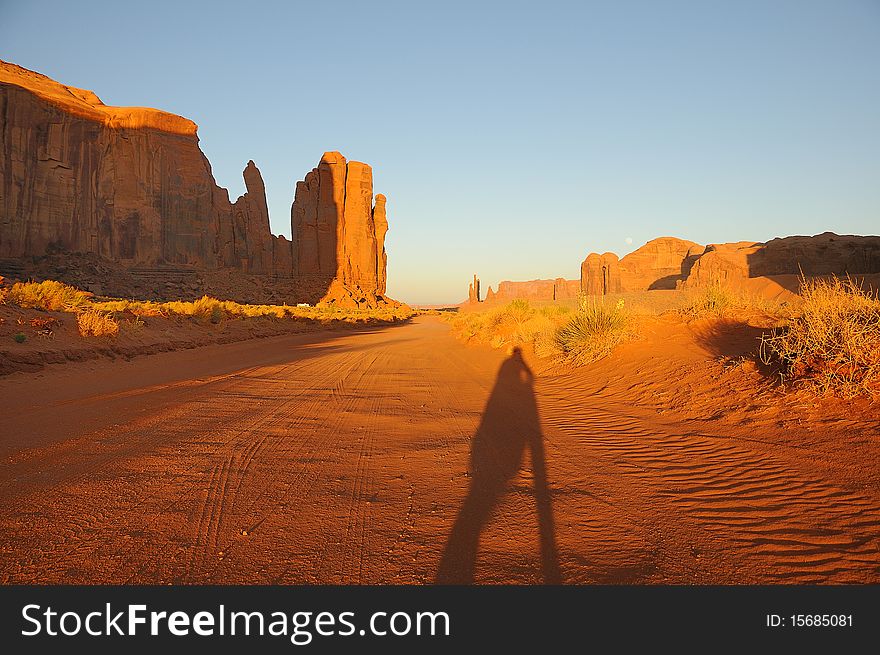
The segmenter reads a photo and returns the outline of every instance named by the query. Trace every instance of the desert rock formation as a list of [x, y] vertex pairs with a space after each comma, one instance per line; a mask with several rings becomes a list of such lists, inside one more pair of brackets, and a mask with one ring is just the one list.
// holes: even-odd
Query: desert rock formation
[[749, 278], [795, 275], [813, 276], [832, 275], [870, 275], [880, 273], [880, 236], [865, 236], [839, 235], [827, 232], [813, 236], [794, 236], [774, 239], [765, 243], [749, 241], [702, 246], [694, 242], [672, 237], [655, 238], [620, 260], [615, 253], [590, 253], [582, 263], [580, 280], [567, 280], [563, 278], [525, 281], [501, 281], [495, 292], [490, 286], [486, 295], [486, 301], [507, 301], [519, 298], [531, 300], [559, 300], [576, 297], [581, 292], [587, 295], [600, 295], [630, 292], [701, 287], [716, 283], [736, 286]]
[[633, 252], [620, 259], [621, 286], [626, 290], [675, 289], [678, 282], [686, 278], [695, 260], [704, 250], [703, 246], [691, 241], [670, 237], [662, 237], [651, 240]]
[[736, 285], [740, 281], [747, 278], [791, 274], [811, 276], [824, 275], [851, 275], [880, 273], [880, 237], [843, 235], [827, 232], [813, 236], [794, 236], [774, 239], [765, 243], [743, 242], [720, 244], [710, 244], [694, 263], [689, 275], [682, 286], [686, 288], [700, 287], [715, 283]]
[[735, 285], [748, 278], [784, 275], [816, 276], [821, 275], [871, 274], [880, 272], [880, 236], [841, 236], [827, 232], [816, 236], [796, 236], [774, 239], [765, 243], [755, 242], [740, 242], [702, 246], [690, 241], [668, 237], [656, 238], [620, 260], [612, 253], [588, 255], [581, 266], [581, 289], [590, 295], [647, 290], [702, 287], [714, 283]]
[[476, 274], [474, 274], [472, 282], [469, 284], [468, 299], [468, 303], [475, 304], [481, 302], [480, 281]]
[[387, 254], [385, 248], [385, 238], [388, 231], [388, 223], [386, 215], [386, 197], [382, 194], [377, 194], [375, 198], [375, 204], [373, 208], [373, 219], [375, 227], [376, 249], [377, 293], [383, 295], [386, 293], [387, 270]]
[[[241, 249], [237, 253], [242, 271], [259, 274], [265, 274], [274, 272], [274, 253], [273, 238], [270, 232], [268, 208], [265, 192], [265, 186], [260, 172], [253, 161], [249, 161], [243, 173], [246, 189], [246, 193], [237, 199], [232, 207], [233, 219], [237, 234], [242, 234]], [[285, 272], [290, 276], [290, 269]]]
[[703, 249], [700, 245], [690, 241], [669, 237], [661, 237], [650, 241], [640, 248], [619, 260], [615, 253], [590, 253], [581, 265], [581, 287], [584, 293], [591, 295], [658, 289], [675, 289], [677, 284], [686, 278], [692, 265]]
[[243, 171], [247, 192], [231, 204], [227, 191], [216, 184], [208, 161], [200, 149], [195, 122], [155, 109], [105, 106], [93, 92], [66, 86], [14, 64], [0, 62], [0, 233], [0, 260], [20, 260], [55, 253], [93, 254], [124, 269], [151, 275], [231, 271], [284, 281], [289, 302], [338, 299], [340, 293], [355, 304], [384, 302], [387, 258], [383, 241], [388, 228], [384, 196], [373, 197], [371, 167], [358, 162], [348, 162], [337, 152], [325, 153], [318, 167], [297, 185], [291, 216], [292, 240], [271, 234], [263, 178], [252, 160]]
[[93, 252], [109, 259], [136, 265], [177, 265], [211, 269], [220, 266], [218, 235], [232, 235], [231, 217], [225, 192], [215, 185], [207, 161], [199, 149], [195, 123], [179, 117], [147, 108], [117, 108], [104, 106], [94, 93], [61, 85], [43, 76], [11, 64], [0, 63], [0, 190], [0, 257], [39, 256], [52, 249]]
[[501, 301], [507, 301], [515, 299], [540, 300], [556, 300], [577, 297], [580, 284], [579, 280], [567, 280], [563, 278], [525, 281], [501, 281], [497, 286], [497, 291], [493, 291], [491, 287], [487, 290], [485, 301], [487, 302], [496, 300]]
[[291, 225], [293, 249], [294, 274], [305, 279], [336, 281], [336, 288], [348, 288], [355, 295], [384, 296], [386, 285], [386, 271], [387, 259], [384, 242], [388, 227], [385, 196], [379, 193], [373, 200], [372, 169], [364, 163], [353, 161], [348, 162], [339, 152], [326, 152], [318, 165], [296, 186], [295, 197], [291, 210]]
[[589, 254], [581, 265], [581, 275], [580, 286], [583, 293], [590, 295], [603, 295], [622, 291], [622, 286], [620, 272], [620, 264], [616, 254], [608, 252], [601, 255], [594, 253]]

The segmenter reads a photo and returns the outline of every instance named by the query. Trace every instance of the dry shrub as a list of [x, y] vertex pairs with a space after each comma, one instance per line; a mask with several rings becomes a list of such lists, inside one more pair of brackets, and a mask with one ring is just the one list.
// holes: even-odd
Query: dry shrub
[[563, 361], [578, 366], [598, 360], [610, 354], [616, 346], [631, 336], [631, 318], [624, 308], [624, 304], [622, 300], [612, 307], [594, 299], [582, 297], [579, 303], [579, 310], [556, 332], [554, 344]]
[[524, 299], [515, 299], [506, 305], [481, 312], [457, 313], [447, 317], [455, 334], [466, 341], [473, 340], [483, 343], [488, 343], [496, 348], [511, 344], [523, 344], [533, 341], [535, 333], [546, 328], [548, 318], [539, 313]]
[[794, 318], [784, 327], [776, 329], [763, 337], [760, 351], [763, 362], [778, 366], [783, 382], [805, 385], [820, 393], [835, 393], [848, 398], [864, 394], [875, 396], [880, 394], [880, 300], [875, 293], [866, 290], [849, 278], [841, 279], [835, 277], [828, 280], [803, 280], [801, 284], [802, 305], [800, 315]]
[[76, 311], [87, 306], [92, 294], [57, 281], [48, 280], [38, 283], [32, 282], [16, 283], [7, 291], [5, 302], [17, 305], [23, 308], [34, 308], [49, 311]]
[[748, 311], [762, 312], [766, 313], [772, 311], [772, 304], [760, 297], [741, 291], [736, 291], [718, 282], [714, 282], [692, 295], [686, 303], [678, 312], [686, 316], [696, 318], [704, 318], [711, 317], [720, 318], [728, 316], [733, 312]]
[[29, 323], [32, 328], [39, 330], [54, 329], [62, 325], [62, 321], [53, 317], [34, 317], [29, 320]]
[[93, 337], [113, 336], [117, 336], [119, 332], [119, 323], [115, 320], [111, 314], [93, 309], [89, 309], [81, 312], [77, 315], [77, 323], [80, 335], [84, 337], [95, 336]]
[[505, 305], [481, 312], [470, 312], [444, 316], [460, 339], [486, 343], [495, 348], [532, 343], [538, 357], [558, 358], [566, 363], [581, 365], [605, 356], [619, 343], [630, 335], [630, 316], [624, 309], [622, 300], [610, 308], [595, 300], [588, 300], [585, 295], [579, 302], [579, 310], [573, 314], [569, 307], [554, 304], [534, 309], [527, 300], [517, 299]]
[[735, 303], [734, 293], [727, 287], [718, 282], [713, 282], [696, 294], [686, 306], [681, 311], [683, 313], [691, 316], [700, 317], [708, 315], [713, 316], [723, 316]]
[[388, 323], [406, 320], [418, 313], [405, 305], [397, 307], [384, 306], [371, 309], [345, 308], [328, 306], [316, 306], [298, 307], [287, 305], [256, 305], [242, 304], [232, 301], [222, 301], [206, 295], [195, 301], [148, 302], [128, 301], [108, 301], [94, 304], [94, 308], [114, 312], [127, 310], [139, 316], [192, 317], [204, 322], [218, 323], [225, 319], [261, 318], [307, 320], [330, 324], [343, 322], [357, 324], [376, 322]]

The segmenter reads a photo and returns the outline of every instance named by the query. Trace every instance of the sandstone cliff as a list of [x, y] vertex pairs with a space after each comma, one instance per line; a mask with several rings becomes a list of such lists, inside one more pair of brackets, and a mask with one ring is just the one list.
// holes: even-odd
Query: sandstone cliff
[[709, 245], [705, 247], [690, 241], [668, 237], [656, 238], [620, 260], [612, 253], [598, 254], [592, 253], [584, 260], [581, 270], [581, 287], [585, 294], [596, 295], [623, 292], [700, 287], [715, 283], [735, 285], [748, 278], [782, 275], [799, 275], [812, 276], [880, 273], [880, 236], [841, 236], [828, 232], [814, 236], [795, 236], [775, 239], [767, 242], [741, 242]]
[[318, 167], [297, 185], [292, 215], [292, 239], [271, 235], [264, 183], [252, 160], [243, 172], [247, 192], [231, 204], [226, 190], [216, 185], [209, 162], [199, 148], [196, 123], [156, 109], [105, 106], [93, 92], [62, 85], [45, 76], [6, 62], [0, 64], [0, 260], [32, 258], [58, 252], [91, 254], [143, 277], [228, 270], [285, 281], [286, 300], [314, 302], [319, 299], [371, 304], [384, 301], [387, 258], [383, 243], [388, 228], [384, 196], [372, 197], [372, 170], [365, 164], [347, 161], [338, 153], [326, 153]]
[[621, 286], [628, 291], [662, 289], [675, 289], [677, 284], [687, 277], [694, 262], [704, 250], [703, 246], [691, 241], [670, 237], [661, 237], [649, 241], [638, 249], [620, 259]]
[[675, 289], [677, 284], [686, 278], [693, 263], [702, 251], [704, 247], [690, 241], [669, 237], [661, 237], [650, 241], [640, 248], [619, 260], [614, 253], [590, 253], [581, 265], [581, 288], [587, 295], [601, 295], [613, 293], [659, 289]]
[[[871, 275], [880, 274], [880, 236], [842, 236], [827, 232], [813, 236], [794, 236], [774, 239], [765, 243], [745, 242], [714, 244], [704, 247], [691, 241], [669, 237], [655, 238], [620, 260], [615, 253], [590, 253], [582, 263], [580, 280], [564, 280], [501, 281], [495, 291], [490, 287], [486, 294], [486, 302], [507, 301], [520, 298], [530, 300], [560, 300], [576, 297], [581, 292], [590, 296], [655, 290], [703, 287], [716, 283], [737, 287], [750, 278], [768, 278], [776, 276]], [[471, 284], [471, 303], [474, 296]]]
[[353, 161], [348, 162], [339, 152], [326, 152], [317, 167], [308, 173], [303, 181], [297, 183], [291, 214], [292, 247], [295, 276], [318, 281], [335, 281], [333, 297], [343, 289], [354, 295], [383, 297], [385, 292], [387, 259], [384, 242], [388, 228], [385, 196], [380, 194], [373, 198], [372, 169], [364, 163]]
[[580, 284], [578, 280], [566, 280], [562, 278], [525, 281], [500, 281], [497, 287], [497, 291], [493, 291], [490, 287], [486, 294], [486, 301], [507, 301], [515, 299], [538, 300], [558, 300], [577, 297]]
[[581, 264], [581, 275], [580, 286], [583, 293], [590, 295], [603, 295], [611, 293], [618, 293], [622, 291], [622, 287], [620, 271], [620, 264], [616, 254], [608, 252], [601, 255], [591, 252]]
[[686, 288], [700, 287], [714, 283], [735, 284], [747, 278], [781, 275], [803, 275], [808, 276], [831, 275], [855, 275], [880, 273], [880, 237], [843, 235], [827, 232], [813, 236], [794, 236], [774, 239], [765, 243], [743, 242], [720, 244], [710, 244], [694, 263], [689, 275], [682, 285]]

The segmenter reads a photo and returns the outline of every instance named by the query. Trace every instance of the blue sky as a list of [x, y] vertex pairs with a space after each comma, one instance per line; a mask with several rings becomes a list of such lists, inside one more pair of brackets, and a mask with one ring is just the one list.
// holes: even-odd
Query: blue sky
[[705, 243], [823, 232], [878, 234], [880, 225], [880, 0], [845, 0], [529, 2], [220, 2], [0, 2], [0, 57], [41, 72], [64, 83], [94, 90], [107, 104], [152, 106], [193, 118], [218, 183], [235, 199], [244, 190], [241, 172], [249, 159], [256, 161], [266, 182], [273, 232], [289, 235], [289, 212], [294, 186], [328, 149], [373, 165], [376, 191], [388, 195], [389, 294], [408, 302], [446, 302], [464, 299], [472, 272], [493, 286], [500, 280], [578, 276], [579, 264], [589, 251], [628, 252], [652, 237], [670, 235]]

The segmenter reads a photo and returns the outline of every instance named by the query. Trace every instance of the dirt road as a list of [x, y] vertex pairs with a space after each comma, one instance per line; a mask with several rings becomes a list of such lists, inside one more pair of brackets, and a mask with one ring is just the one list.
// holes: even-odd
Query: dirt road
[[541, 375], [516, 355], [460, 345], [437, 318], [422, 317], [407, 325], [368, 331], [278, 337], [116, 362], [72, 364], [0, 379], [0, 580], [4, 583], [430, 583], [434, 582], [701, 583], [880, 581], [880, 500], [876, 486], [859, 482], [823, 450], [762, 438], [759, 430], [721, 425], [716, 431], [633, 401], [627, 391], [635, 381], [608, 382], [588, 373]]

